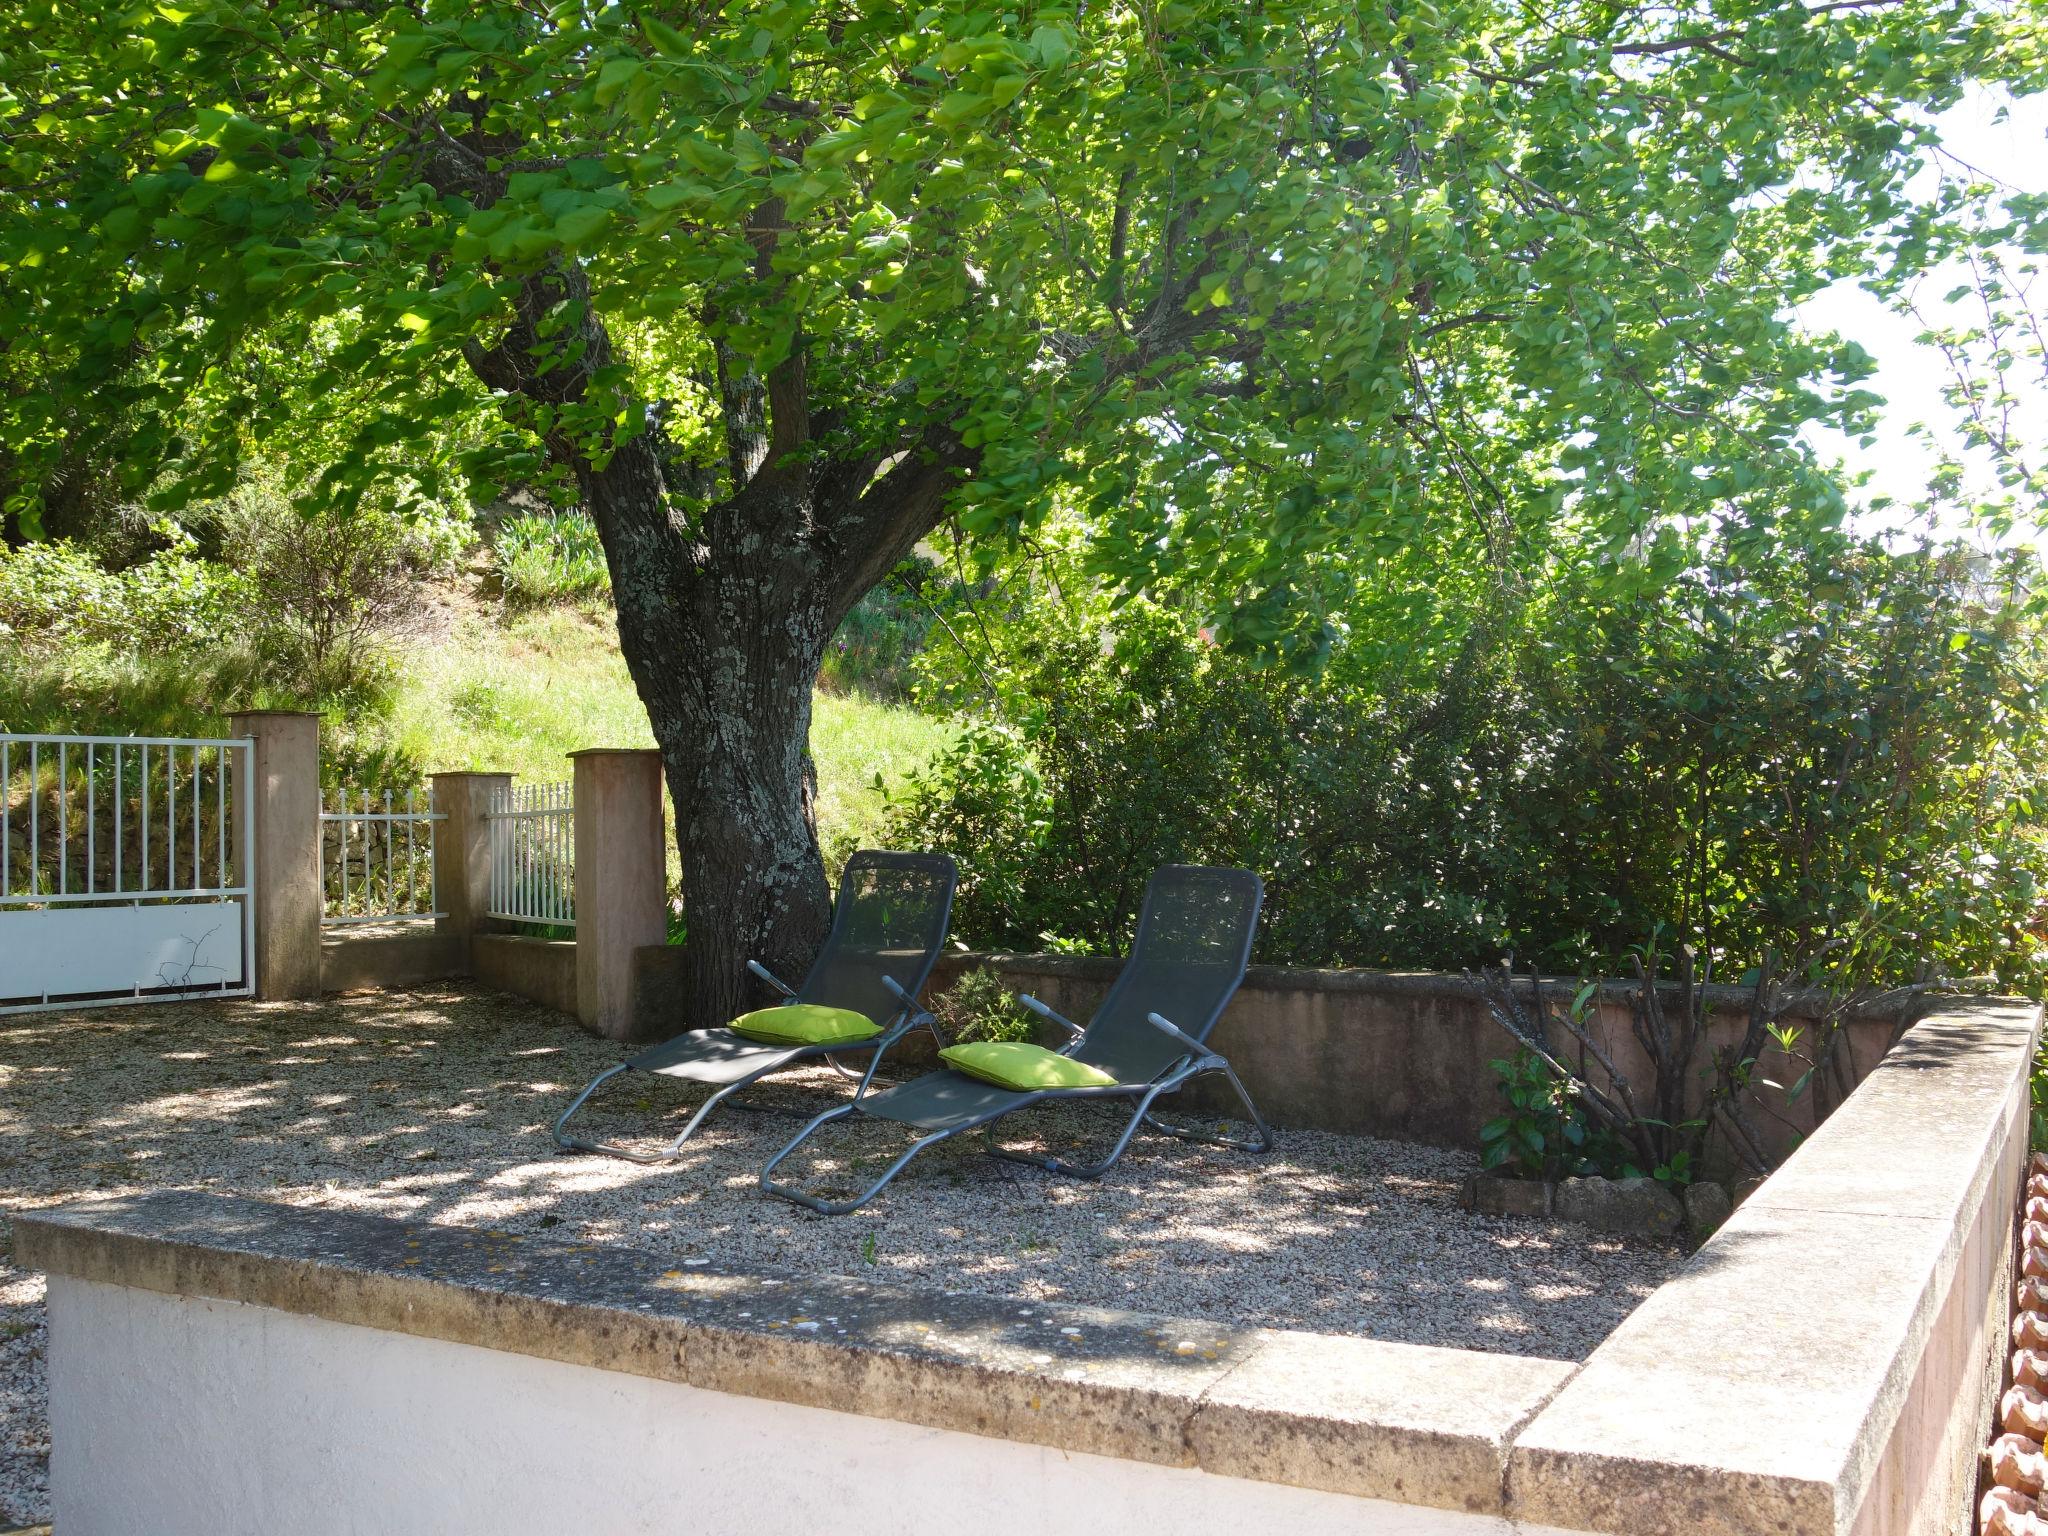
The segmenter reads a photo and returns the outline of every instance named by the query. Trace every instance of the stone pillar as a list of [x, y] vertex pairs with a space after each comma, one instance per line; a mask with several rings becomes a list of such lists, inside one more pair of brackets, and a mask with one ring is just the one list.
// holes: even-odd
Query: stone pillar
[[634, 955], [639, 948], [665, 942], [665, 855], [660, 758], [656, 750], [591, 749], [572, 753], [574, 788], [574, 890], [578, 1016], [594, 1032], [617, 1041], [631, 1038], [634, 1026]]
[[248, 873], [253, 910], [254, 950], [251, 962], [256, 997], [263, 999], [310, 998], [320, 995], [323, 898], [320, 881], [319, 717], [315, 714], [284, 711], [249, 711], [231, 715], [231, 735], [254, 740], [250, 754], [238, 753], [234, 790], [237, 803], [251, 808], [254, 851], [240, 847], [242, 818], [236, 817], [237, 868]]
[[488, 812], [493, 796], [512, 782], [510, 773], [446, 772], [431, 774], [433, 809], [446, 818], [435, 826], [434, 857], [436, 903], [443, 915], [436, 927], [448, 939], [463, 971], [473, 971], [472, 940], [476, 932], [489, 931], [493, 921], [487, 918], [490, 871]]

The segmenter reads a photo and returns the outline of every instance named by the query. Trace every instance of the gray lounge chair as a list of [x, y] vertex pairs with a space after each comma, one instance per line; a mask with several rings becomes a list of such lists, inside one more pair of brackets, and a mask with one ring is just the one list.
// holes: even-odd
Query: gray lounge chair
[[[860, 851], [849, 857], [840, 882], [831, 931], [802, 985], [792, 990], [754, 960], [747, 967], [783, 994], [785, 1004], [811, 1004], [850, 1010], [883, 1025], [881, 1032], [865, 1040], [819, 1045], [770, 1044], [744, 1037], [727, 1027], [693, 1030], [643, 1051], [598, 1075], [570, 1103], [552, 1130], [556, 1143], [567, 1149], [598, 1152], [651, 1164], [673, 1159], [713, 1109], [759, 1079], [797, 1063], [822, 1057], [865, 1091], [886, 1051], [911, 1030], [925, 1026], [938, 1039], [934, 1018], [916, 1001], [944, 944], [957, 875], [955, 862], [945, 855]], [[621, 1073], [638, 1071], [710, 1085], [716, 1089], [672, 1141], [656, 1152], [582, 1139], [567, 1134], [567, 1123], [602, 1085]], [[865, 1057], [865, 1071], [853, 1071], [845, 1062]]]
[[[878, 1092], [862, 1094], [817, 1116], [762, 1170], [761, 1189], [825, 1214], [843, 1214], [867, 1204], [919, 1151], [967, 1130], [987, 1127], [991, 1154], [1080, 1178], [1096, 1179], [1116, 1163], [1141, 1125], [1168, 1135], [1262, 1153], [1271, 1149], [1271, 1135], [1229, 1063], [1204, 1042], [1244, 976], [1263, 895], [1261, 880], [1249, 871], [1173, 865], [1158, 871], [1149, 883], [1130, 957], [1085, 1030], [1027, 995], [1019, 1001], [1074, 1035], [1059, 1051], [1114, 1077], [1113, 1086], [1023, 1090], [1008, 1089], [953, 1070], [940, 1070]], [[774, 1170], [821, 1127], [855, 1114], [899, 1123], [924, 1133], [857, 1198], [834, 1202], [774, 1180]], [[1131, 1107], [1129, 1119], [1106, 1157], [1086, 1165], [1012, 1151], [996, 1144], [992, 1122], [1035, 1104], [1069, 1101], [1110, 1101]], [[1160, 1120], [1150, 1112], [1155, 1100], [1211, 1072], [1226, 1078], [1256, 1133], [1249, 1138], [1207, 1134]]]

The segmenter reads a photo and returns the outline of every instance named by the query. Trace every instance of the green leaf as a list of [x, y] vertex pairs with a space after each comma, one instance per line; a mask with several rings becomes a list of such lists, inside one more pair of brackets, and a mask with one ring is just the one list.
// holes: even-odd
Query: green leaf
[[611, 211], [602, 206], [586, 204], [570, 210], [555, 221], [553, 230], [554, 238], [565, 246], [573, 249], [586, 243], [605, 229], [611, 220]]
[[1036, 26], [1031, 35], [1029, 45], [1032, 53], [1040, 64], [1049, 69], [1059, 68], [1071, 58], [1073, 53], [1073, 36], [1064, 24], [1045, 22]]
[[657, 18], [643, 15], [639, 23], [649, 40], [660, 54], [669, 59], [679, 60], [689, 58], [693, 51], [689, 40], [678, 30]]
[[985, 116], [992, 110], [993, 102], [989, 95], [973, 91], [955, 90], [948, 93], [929, 113], [931, 123], [944, 128], [959, 127]]
[[640, 58], [628, 56], [610, 58], [600, 69], [595, 84], [595, 99], [601, 107], [610, 107], [645, 66]]

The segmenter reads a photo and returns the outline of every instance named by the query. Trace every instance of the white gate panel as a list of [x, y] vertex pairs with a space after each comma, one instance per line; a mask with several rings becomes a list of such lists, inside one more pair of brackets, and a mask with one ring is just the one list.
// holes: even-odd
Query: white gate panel
[[170, 997], [185, 993], [237, 990], [246, 985], [241, 904], [236, 900], [155, 906], [69, 906], [8, 913], [0, 922], [0, 1002], [37, 1002], [70, 994], [155, 993]]
[[247, 739], [29, 735], [0, 732], [0, 1015], [36, 1009], [252, 993], [253, 911], [249, 901], [253, 840], [252, 743]]

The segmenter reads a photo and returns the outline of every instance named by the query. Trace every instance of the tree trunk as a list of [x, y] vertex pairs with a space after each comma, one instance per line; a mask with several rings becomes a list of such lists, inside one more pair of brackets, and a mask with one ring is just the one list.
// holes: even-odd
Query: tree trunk
[[667, 526], [657, 453], [646, 440], [624, 446], [604, 469], [581, 474], [611, 565], [621, 644], [660, 750], [676, 822], [687, 938], [682, 1026], [718, 1025], [766, 999], [744, 964], [755, 958], [794, 986], [807, 969], [828, 926], [831, 904], [815, 824], [815, 775], [808, 751], [813, 686], [837, 613], [808, 542], [773, 535], [809, 522], [800, 507], [762, 508], [763, 493], [745, 492], [707, 513], [718, 534], [690, 544]]
[[[733, 490], [691, 522], [681, 516], [655, 428], [604, 444], [603, 453], [560, 429], [546, 433], [549, 452], [575, 475], [606, 550], [621, 645], [660, 749], [677, 822], [687, 940], [681, 1026], [722, 1025], [766, 996], [744, 969], [752, 957], [794, 986], [808, 968], [828, 927], [831, 905], [815, 825], [815, 775], [809, 754], [812, 690], [827, 642], [846, 612], [936, 525], [955, 474], [979, 460], [947, 428], [933, 427], [893, 448], [810, 453], [812, 425], [801, 358], [781, 365], [764, 384], [720, 357]], [[516, 320], [496, 346], [469, 346], [468, 361], [486, 383], [547, 407], [576, 406], [612, 361], [609, 337], [589, 307], [588, 278], [572, 265], [527, 279]], [[542, 341], [556, 307], [581, 317], [573, 332]], [[561, 366], [538, 366], [544, 356], [574, 359]]]

